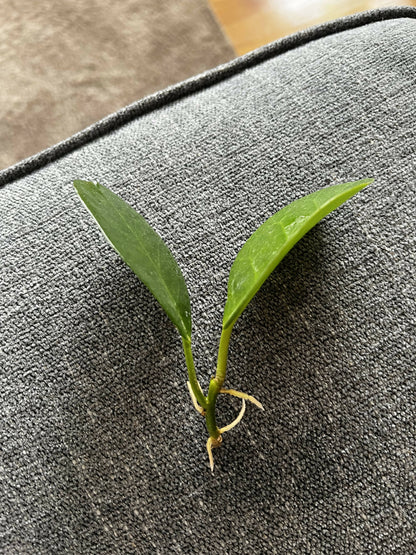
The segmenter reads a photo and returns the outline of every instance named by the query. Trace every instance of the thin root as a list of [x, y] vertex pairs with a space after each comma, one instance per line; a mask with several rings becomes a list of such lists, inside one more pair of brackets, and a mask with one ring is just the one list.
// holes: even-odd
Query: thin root
[[191, 385], [189, 381], [187, 381], [187, 384], [188, 388], [193, 404], [195, 408], [200, 414], [204, 416], [205, 414], [205, 410], [199, 405], [195, 396], [192, 389]]
[[[217, 447], [218, 447], [221, 442], [217, 439], [215, 439], [211, 437], [209, 437], [207, 441], [207, 442], [206, 446], [209, 458], [211, 471], [213, 474], [214, 468], [214, 461], [212, 452], [212, 448]], [[222, 439], [220, 435], [221, 441]]]
[[[214, 469], [214, 461], [212, 451], [213, 448], [217, 447], [221, 444], [222, 440], [222, 436], [220, 435], [217, 439], [210, 437], [208, 438], [206, 446], [209, 458], [211, 471], [212, 473]], [[223, 428], [219, 429], [220, 434], [228, 431], [235, 427], [239, 423], [243, 417], [245, 412], [246, 407], [246, 403], [243, 397], [242, 403], [242, 407], [239, 414], [235, 420], [231, 423]]]
[[220, 429], [221, 434], [232, 429], [233, 428], [240, 422], [244, 415], [246, 407], [245, 399], [243, 397], [242, 403], [242, 407], [239, 414], [235, 420], [233, 422], [226, 426]]
[[212, 452], [212, 439], [213, 438], [209, 437], [206, 444], [206, 448], [208, 453], [211, 471], [213, 474], [214, 466], [214, 462]]
[[261, 409], [264, 410], [264, 408], [262, 404], [256, 399], [252, 396], [245, 393], [241, 392], [231, 389], [222, 389], [221, 388], [220, 393], [224, 393], [244, 399], [249, 401]]

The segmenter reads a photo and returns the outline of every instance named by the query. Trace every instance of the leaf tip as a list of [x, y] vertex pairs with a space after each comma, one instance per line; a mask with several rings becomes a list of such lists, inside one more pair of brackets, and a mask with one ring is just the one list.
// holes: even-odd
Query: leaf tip
[[87, 181], [78, 179], [74, 179], [76, 180], [73, 180], [73, 184], [75, 188], [79, 187], [87, 183], [90, 183]]
[[370, 177], [368, 178], [364, 178], [360, 180], [356, 181], [357, 185], [361, 185], [361, 189], [366, 187], [374, 182], [375, 178], [370, 178]]
[[97, 182], [95, 184], [94, 182], [85, 180], [76, 179], [74, 180], [73, 181], [73, 185], [78, 191], [78, 189], [87, 188], [93, 188], [100, 189], [104, 187]]

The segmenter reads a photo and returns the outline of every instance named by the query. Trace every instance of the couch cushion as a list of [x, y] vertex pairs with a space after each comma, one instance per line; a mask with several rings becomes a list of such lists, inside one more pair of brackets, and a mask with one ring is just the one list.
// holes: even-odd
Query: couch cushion
[[[144, 100], [59, 145], [0, 174], [2, 280], [0, 297], [2, 442], [2, 550], [11, 553], [411, 553], [415, 543], [415, 440], [414, 261], [416, 9], [395, 9], [354, 16], [289, 37], [206, 74]], [[326, 185], [374, 176], [376, 182], [323, 221], [298, 244], [267, 281], [233, 329], [227, 385], [252, 393], [265, 404], [265, 413], [250, 406], [242, 423], [225, 437], [224, 445], [215, 452], [215, 474], [211, 475], [205, 450], [206, 430], [188, 397], [184, 359], [178, 334], [150, 294], [105, 242], [76, 196], [72, 179], [96, 179], [124, 197], [157, 229], [175, 254], [189, 285], [193, 314], [196, 367], [204, 387], [213, 371], [230, 266], [240, 246], [259, 224], [289, 201]], [[239, 409], [237, 400], [222, 398], [218, 406], [219, 423], [228, 423]]]

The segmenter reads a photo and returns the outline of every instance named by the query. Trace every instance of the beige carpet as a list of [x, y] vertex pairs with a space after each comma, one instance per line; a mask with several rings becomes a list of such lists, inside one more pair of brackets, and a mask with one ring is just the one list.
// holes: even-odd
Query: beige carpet
[[4, 168], [65, 138], [114, 111], [146, 95], [231, 59], [234, 53], [221, 31], [205, 0], [91, 0], [87, 1], [75, 0], [3, 0], [0, 24], [0, 65], [2, 77], [0, 91], [0, 168]]

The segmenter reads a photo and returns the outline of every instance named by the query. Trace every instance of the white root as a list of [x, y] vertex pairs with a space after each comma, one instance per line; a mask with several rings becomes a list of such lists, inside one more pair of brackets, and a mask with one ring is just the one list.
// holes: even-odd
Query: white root
[[198, 412], [202, 415], [204, 416], [205, 414], [205, 410], [199, 405], [195, 396], [192, 389], [191, 385], [189, 381], [187, 381], [187, 384], [188, 388], [193, 404], [193, 405]]
[[[206, 446], [209, 458], [211, 471], [213, 474], [214, 466], [214, 461], [212, 452], [212, 448], [219, 446], [222, 441], [222, 438], [220, 434], [219, 438], [215, 439], [211, 437], [208, 438]], [[244, 415], [246, 407], [245, 399], [242, 399], [242, 407], [236, 419], [228, 425], [218, 430], [222, 434], [232, 429], [240, 422]]]
[[[231, 389], [221, 389], [220, 393], [228, 394], [242, 399], [242, 407], [237, 417], [233, 422], [219, 430], [220, 434], [229, 431], [237, 425], [243, 418], [246, 408], [246, 400], [252, 403], [264, 411], [263, 405], [251, 395]], [[214, 460], [212, 452], [212, 449], [219, 446], [222, 440], [221, 434], [219, 438], [215, 439], [211, 437], [208, 438], [206, 446], [210, 463], [211, 473], [214, 469]], [[195, 407], [201, 414], [205, 414], [205, 411], [199, 406], [188, 382], [188, 387]]]
[[259, 408], [263, 410], [264, 410], [264, 408], [262, 404], [256, 399], [252, 396], [245, 393], [241, 392], [231, 389], [222, 389], [221, 388], [220, 393], [224, 393], [229, 394], [233, 396], [241, 398], [251, 402]]
[[207, 441], [207, 442], [206, 446], [209, 458], [211, 471], [213, 474], [214, 468], [214, 461], [212, 451], [212, 446], [213, 438], [209, 437]]
[[226, 426], [220, 429], [221, 434], [232, 429], [233, 428], [240, 422], [244, 415], [246, 407], [245, 399], [243, 397], [242, 403], [242, 407], [239, 414], [235, 420], [233, 422]]

